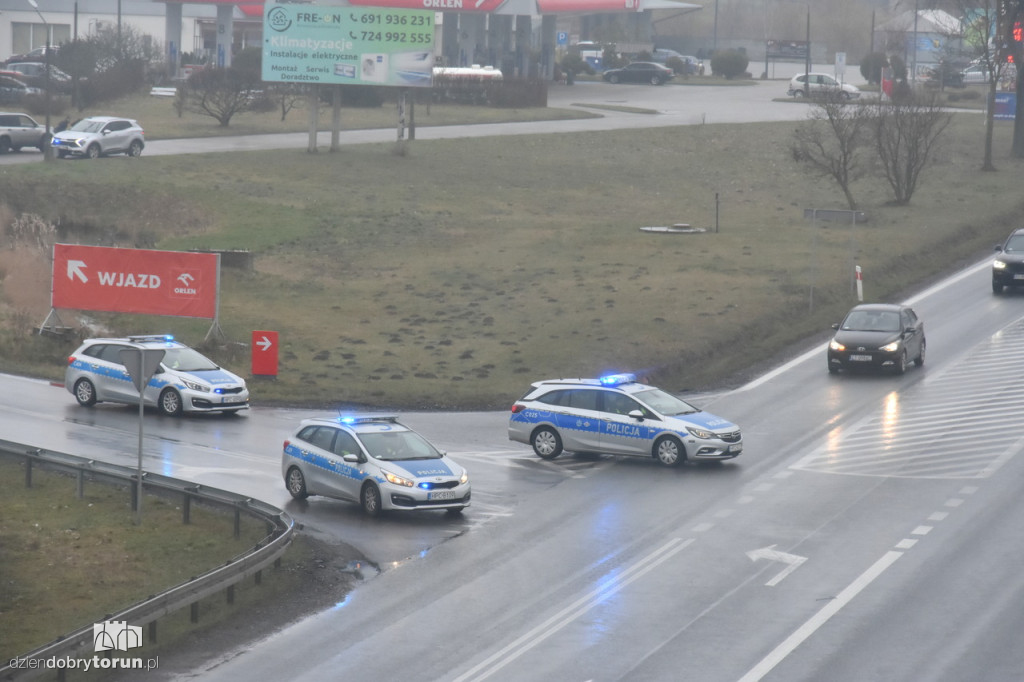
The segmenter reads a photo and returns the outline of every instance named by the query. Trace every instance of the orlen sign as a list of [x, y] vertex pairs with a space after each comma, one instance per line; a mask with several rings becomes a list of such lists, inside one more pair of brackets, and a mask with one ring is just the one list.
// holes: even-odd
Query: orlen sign
[[217, 311], [220, 255], [213, 254], [54, 244], [51, 307], [59, 308], [216, 319]]

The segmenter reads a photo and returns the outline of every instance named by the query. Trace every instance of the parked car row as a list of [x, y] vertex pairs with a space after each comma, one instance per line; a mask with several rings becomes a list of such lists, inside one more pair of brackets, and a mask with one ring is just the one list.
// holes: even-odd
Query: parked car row
[[[144, 131], [137, 121], [120, 117], [94, 116], [81, 119], [65, 129], [59, 126], [50, 138], [51, 147], [59, 158], [72, 157], [96, 158], [113, 154], [123, 154], [134, 157], [140, 156], [145, 146]], [[43, 152], [47, 140], [46, 127], [27, 114], [0, 112], [0, 153], [16, 152], [26, 147], [33, 147]]]

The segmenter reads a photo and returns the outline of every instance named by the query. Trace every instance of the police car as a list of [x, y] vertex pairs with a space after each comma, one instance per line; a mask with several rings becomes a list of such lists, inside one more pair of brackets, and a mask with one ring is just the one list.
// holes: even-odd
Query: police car
[[531, 445], [538, 457], [551, 460], [564, 451], [653, 457], [670, 467], [686, 460], [726, 460], [738, 456], [743, 450], [741, 431], [735, 424], [695, 407], [660, 389], [638, 382], [634, 374], [618, 374], [595, 379], [558, 379], [533, 383], [530, 391], [512, 406], [508, 432], [510, 440]]
[[306, 419], [283, 445], [282, 472], [287, 490], [296, 500], [318, 495], [359, 503], [367, 515], [376, 516], [383, 510], [445, 510], [451, 515], [457, 515], [470, 505], [471, 492], [468, 472], [438, 450], [424, 438], [388, 414]]
[[123, 338], [104, 338], [88, 339], [69, 356], [65, 376], [65, 386], [82, 407], [90, 407], [102, 401], [138, 405], [139, 394], [121, 358], [121, 351], [133, 349], [156, 349], [164, 351], [164, 356], [144, 391], [143, 400], [145, 406], [155, 406], [166, 415], [177, 416], [184, 412], [214, 412], [235, 413], [249, 407], [249, 394], [244, 379], [220, 367], [197, 351], [177, 341], [170, 335], [146, 335]]

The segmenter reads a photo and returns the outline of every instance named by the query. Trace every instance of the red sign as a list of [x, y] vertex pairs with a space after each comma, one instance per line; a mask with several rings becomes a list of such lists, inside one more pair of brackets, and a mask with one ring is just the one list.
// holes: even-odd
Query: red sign
[[349, 4], [355, 6], [364, 6], [413, 9], [458, 12], [472, 12], [483, 13], [494, 12], [504, 5], [507, 0], [349, 0]]
[[220, 255], [213, 254], [54, 244], [51, 307], [61, 308], [216, 319], [217, 311]]
[[278, 372], [278, 332], [272, 331], [252, 331], [252, 358], [251, 363], [253, 375], [263, 375], [276, 376]]

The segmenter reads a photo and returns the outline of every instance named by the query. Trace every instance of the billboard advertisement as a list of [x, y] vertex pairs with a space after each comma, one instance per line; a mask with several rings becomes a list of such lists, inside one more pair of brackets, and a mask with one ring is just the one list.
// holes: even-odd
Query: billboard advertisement
[[54, 244], [51, 307], [57, 308], [217, 319], [220, 255], [214, 254], [130, 249], [60, 244]]
[[278, 4], [266, 3], [265, 7], [262, 76], [263, 81], [328, 84], [359, 84], [412, 87], [430, 87], [434, 62], [434, 12], [399, 8], [322, 6], [306, 4]]

